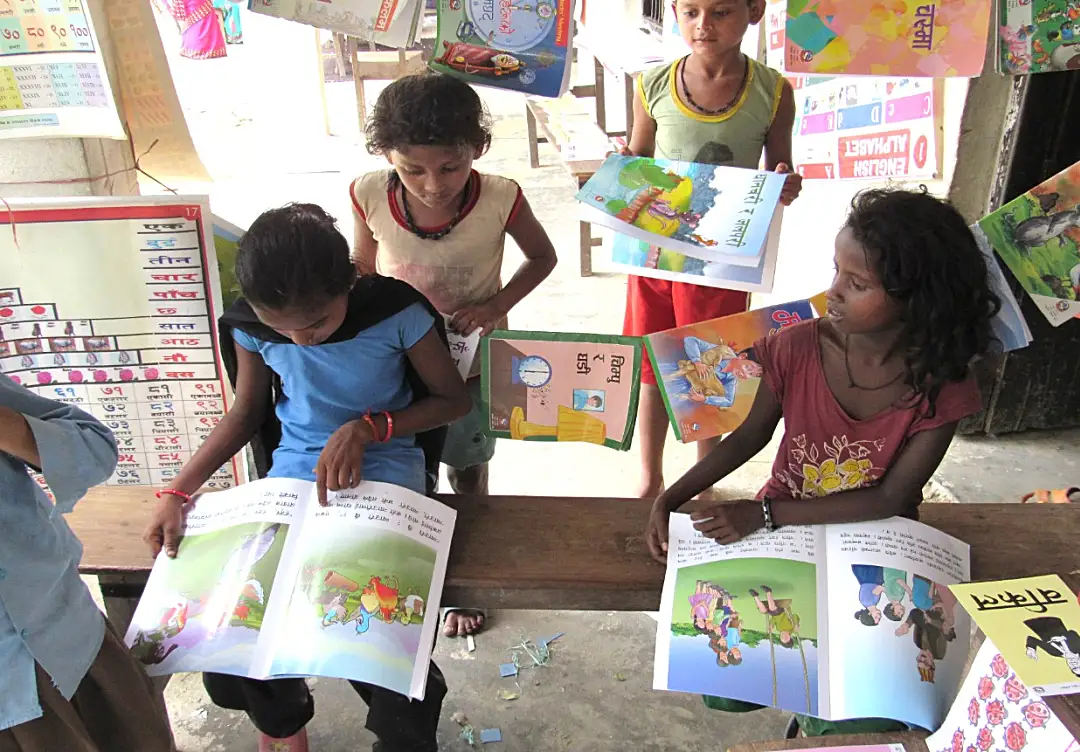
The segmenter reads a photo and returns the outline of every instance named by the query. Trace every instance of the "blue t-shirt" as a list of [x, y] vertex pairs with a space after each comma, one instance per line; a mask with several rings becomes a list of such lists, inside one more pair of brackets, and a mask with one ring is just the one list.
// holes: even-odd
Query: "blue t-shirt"
[[[283, 394], [275, 409], [282, 428], [282, 438], [274, 454], [269, 476], [315, 481], [315, 465], [330, 436], [346, 423], [360, 418], [367, 412], [399, 411], [410, 404], [414, 396], [405, 378], [407, 351], [426, 335], [434, 324], [432, 316], [418, 302], [345, 341], [309, 346], [265, 342], [236, 329], [231, 333], [238, 346], [261, 356], [266, 364], [281, 378]], [[400, 485], [421, 494], [425, 493], [425, 467], [423, 453], [410, 435], [366, 447], [362, 471], [363, 479]]]

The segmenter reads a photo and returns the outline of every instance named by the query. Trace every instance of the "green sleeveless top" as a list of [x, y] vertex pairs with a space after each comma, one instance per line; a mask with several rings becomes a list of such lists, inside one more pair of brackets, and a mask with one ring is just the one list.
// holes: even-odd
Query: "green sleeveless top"
[[784, 80], [780, 73], [748, 57], [749, 64], [748, 81], [738, 101], [732, 109], [722, 114], [712, 116], [696, 113], [684, 103], [679, 92], [677, 73], [681, 60], [650, 69], [638, 77], [637, 89], [646, 111], [656, 123], [655, 157], [753, 169], [759, 167], [766, 136], [776, 114]]

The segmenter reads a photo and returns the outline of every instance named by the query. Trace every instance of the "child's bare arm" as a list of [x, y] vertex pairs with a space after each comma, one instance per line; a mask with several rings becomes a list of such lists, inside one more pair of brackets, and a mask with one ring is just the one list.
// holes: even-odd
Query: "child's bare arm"
[[515, 241], [526, 258], [503, 289], [484, 304], [469, 307], [456, 312], [451, 321], [451, 328], [463, 334], [468, 334], [479, 328], [483, 335], [489, 334], [503, 317], [550, 275], [557, 263], [556, 252], [548, 235], [537, 219], [527, 200], [522, 196], [505, 230]]
[[633, 126], [628, 147], [629, 154], [653, 158], [655, 151], [656, 122], [647, 112], [639, 88], [637, 89], [633, 100]]
[[792, 133], [796, 110], [793, 90], [790, 83], [784, 79], [776, 114], [766, 135], [765, 152], [766, 170], [789, 174], [781, 195], [781, 200], [786, 206], [796, 199], [801, 191], [802, 177], [794, 172], [792, 150]]
[[394, 414], [394, 435], [411, 435], [449, 424], [467, 414], [471, 408], [471, 396], [445, 345], [433, 328], [405, 353], [428, 390], [428, 396], [414, 402], [404, 409]]
[[[234, 344], [237, 360], [237, 374], [235, 396], [230, 410], [213, 429], [203, 444], [185, 465], [168, 488], [190, 495], [197, 492], [212, 474], [243, 448], [255, 433], [263, 420], [271, 389], [271, 372], [259, 355]], [[164, 494], [156, 508], [151, 522], [143, 537], [155, 557], [163, 547], [169, 557], [174, 557], [179, 544], [183, 522], [181, 498]]]
[[378, 245], [366, 221], [354, 207], [353, 211], [354, 221], [354, 241], [352, 257], [353, 262], [359, 274], [373, 274], [376, 270], [376, 259], [378, 251]]
[[744, 422], [729, 435], [706, 457], [700, 461], [657, 499], [656, 504], [662, 505], [667, 512], [675, 511], [692, 498], [739, 468], [764, 448], [770, 440], [782, 416], [782, 408], [771, 389], [763, 385], [757, 391], [750, 411]]

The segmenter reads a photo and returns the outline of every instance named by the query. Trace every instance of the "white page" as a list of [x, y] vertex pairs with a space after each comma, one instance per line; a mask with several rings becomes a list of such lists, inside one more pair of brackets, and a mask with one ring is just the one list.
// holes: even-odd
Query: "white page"
[[439, 605], [456, 512], [443, 504], [398, 486], [366, 481], [355, 490], [332, 493], [327, 507], [320, 507], [312, 496], [297, 547], [282, 564], [279, 581], [292, 584], [292, 592], [278, 605], [285, 610], [268, 675], [320, 675], [368, 682], [422, 700], [439, 617]]
[[967, 676], [941, 727], [926, 740], [927, 747], [934, 752], [941, 750], [1008, 750], [1016, 752], [1080, 752], [1080, 746], [1063, 724], [1040, 698], [1035, 695], [1019, 680], [991, 641], [986, 639], [978, 652]]
[[449, 326], [452, 317], [443, 315], [447, 328], [447, 336], [451, 357], [463, 379], [468, 379], [475, 370], [478, 375], [479, 369], [473, 368], [479, 349], [481, 330], [477, 328], [471, 335], [463, 336], [452, 331]]
[[[883, 521], [826, 527], [829, 627], [828, 642], [844, 649], [831, 663], [830, 704], [833, 718], [889, 717], [929, 729], [939, 726], [959, 685], [967, 654], [970, 620], [944, 587], [935, 588], [942, 596], [942, 603], [932, 605], [931, 585], [947, 586], [970, 579], [969, 548], [966, 544], [918, 522], [897, 517]], [[884, 582], [895, 592], [904, 590], [890, 586], [901, 576], [914, 595], [901, 598], [902, 614], [891, 605]], [[883, 582], [873, 611], [865, 605], [874, 600], [875, 586], [862, 590], [859, 577], [874, 583], [879, 569]], [[930, 651], [919, 651], [914, 642], [916, 634], [923, 634], [934, 645]], [[927, 629], [914, 626], [928, 613], [934, 614]], [[867, 626], [862, 619], [879, 620]], [[927, 669], [933, 664], [932, 682]], [[902, 635], [896, 631], [905, 625]]]
[[274, 576], [280, 559], [302, 523], [301, 505], [289, 505], [290, 497], [305, 498], [311, 483], [282, 479], [264, 479], [225, 491], [200, 495], [186, 517], [186, 534], [175, 560], [161, 554], [157, 559], [125, 639], [151, 676], [194, 671], [211, 671], [250, 676], [256, 655], [272, 637], [267, 606], [278, 580]]
[[[820, 527], [789, 527], [769, 535], [761, 531], [735, 544], [722, 546], [694, 531], [688, 514], [672, 514], [670, 518], [668, 560], [658, 625], [653, 688], [728, 697], [818, 715], [826, 696], [820, 677], [825, 674], [824, 640], [817, 639], [827, 632], [827, 624], [818, 617], [818, 602], [825, 597], [824, 536]], [[712, 630], [706, 621], [704, 630], [694, 615], [690, 598], [697, 590], [697, 581], [709, 582], [733, 596], [727, 604], [734, 614], [713, 613]], [[769, 609], [769, 595], [764, 586], [771, 587], [775, 608], [782, 609], [786, 604], [799, 619], [799, 633], [773, 633], [772, 641], [767, 637], [768, 623], [760, 608]], [[729, 619], [724, 643], [718, 642], [724, 618]], [[732, 615], [738, 619], [738, 637], [732, 635]], [[737, 642], [738, 654], [731, 651]]]

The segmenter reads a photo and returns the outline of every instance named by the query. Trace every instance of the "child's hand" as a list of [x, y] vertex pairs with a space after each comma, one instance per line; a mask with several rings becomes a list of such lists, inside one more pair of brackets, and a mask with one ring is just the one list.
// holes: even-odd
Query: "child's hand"
[[184, 520], [184, 510], [182, 500], [178, 497], [163, 493], [155, 508], [150, 522], [143, 534], [143, 540], [149, 547], [152, 556], [156, 558], [163, 547], [168, 558], [175, 558], [182, 535]]
[[801, 175], [793, 171], [791, 167], [785, 163], [779, 163], [774, 171], [779, 174], [785, 174], [787, 177], [783, 188], [781, 192], [780, 200], [783, 205], [788, 206], [800, 195], [803, 179]]
[[450, 328], [455, 332], [463, 336], [468, 336], [478, 328], [481, 332], [481, 336], [485, 336], [491, 333], [498, 325], [500, 321], [506, 314], [490, 301], [485, 303], [464, 308], [455, 313], [450, 322]]
[[666, 563], [666, 557], [668, 546], [668, 524], [669, 514], [666, 505], [658, 498], [653, 504], [646, 530], [646, 541], [653, 558], [660, 563]]
[[691, 514], [691, 519], [694, 523], [694, 528], [706, 537], [713, 539], [722, 544], [729, 544], [739, 541], [764, 526], [764, 518], [760, 502], [752, 500], [744, 500], [731, 503], [723, 503], [713, 504]]
[[365, 447], [374, 440], [371, 427], [362, 419], [348, 422], [332, 434], [319, 457], [315, 470], [318, 500], [320, 505], [327, 506], [327, 491], [337, 491], [356, 487], [362, 480], [361, 474]]

